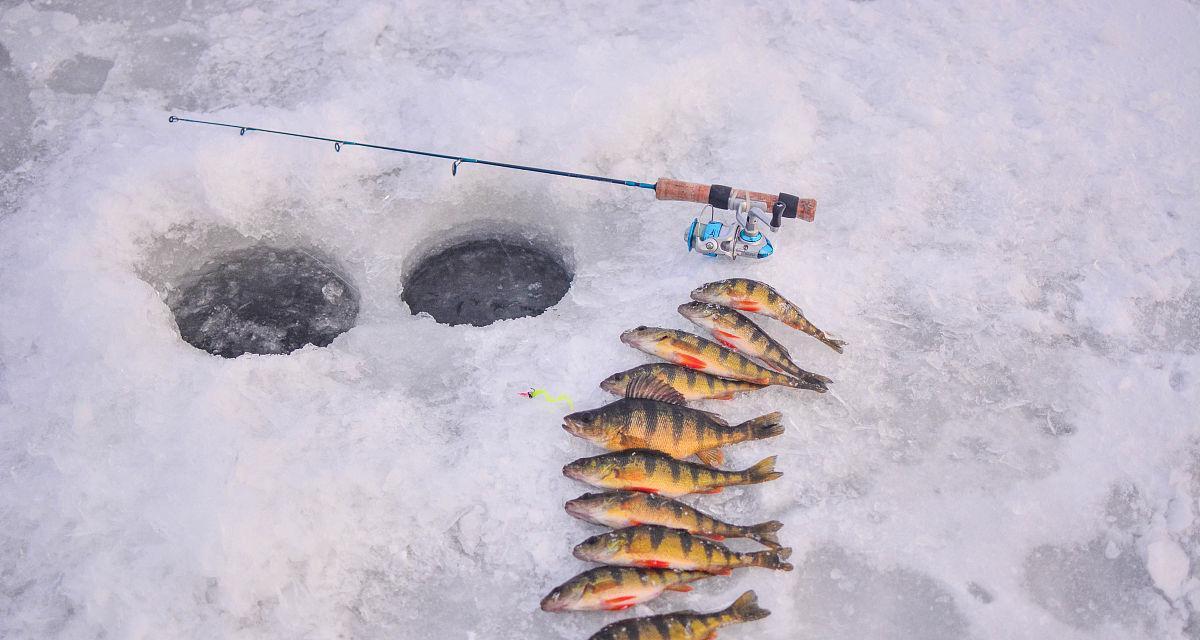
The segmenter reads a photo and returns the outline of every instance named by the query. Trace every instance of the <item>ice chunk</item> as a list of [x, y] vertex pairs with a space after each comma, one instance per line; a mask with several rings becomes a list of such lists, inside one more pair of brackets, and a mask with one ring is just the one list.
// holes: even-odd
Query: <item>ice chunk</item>
[[1167, 537], [1163, 536], [1149, 543], [1147, 547], [1146, 567], [1156, 587], [1172, 600], [1179, 598], [1184, 592], [1184, 584], [1190, 573], [1190, 562], [1188, 556], [1178, 542]]

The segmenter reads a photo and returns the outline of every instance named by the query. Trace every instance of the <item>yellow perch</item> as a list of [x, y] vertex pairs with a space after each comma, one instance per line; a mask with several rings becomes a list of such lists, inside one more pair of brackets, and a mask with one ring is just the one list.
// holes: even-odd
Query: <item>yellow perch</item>
[[762, 619], [770, 615], [770, 611], [760, 608], [757, 604], [756, 594], [752, 591], [747, 591], [725, 610], [704, 614], [691, 611], [683, 611], [667, 614], [628, 619], [609, 624], [588, 639], [591, 640], [714, 640], [717, 630], [725, 626]]
[[735, 310], [717, 304], [692, 302], [678, 306], [679, 313], [697, 325], [708, 330], [720, 344], [755, 358], [784, 373], [803, 380], [827, 383], [832, 381], [825, 376], [806, 371], [794, 363], [787, 349], [775, 340], [751, 320]]
[[722, 544], [695, 536], [683, 530], [653, 525], [642, 525], [620, 529], [591, 537], [573, 548], [573, 554], [577, 559], [609, 565], [706, 571], [711, 573], [726, 574], [737, 568], [754, 566], [790, 572], [794, 567], [785, 561], [791, 554], [791, 548], [783, 548], [744, 553], [732, 551]]
[[556, 588], [541, 601], [542, 610], [550, 612], [602, 610], [622, 610], [656, 598], [666, 591], [690, 592], [693, 588], [688, 583], [709, 577], [714, 574], [701, 571], [603, 566], [581, 573]]
[[632, 449], [652, 449], [682, 460], [694, 454], [707, 464], [718, 465], [724, 461], [720, 447], [747, 441], [766, 439], [782, 434], [784, 429], [780, 422], [782, 414], [775, 412], [732, 426], [717, 414], [659, 401], [639, 398], [623, 398], [598, 409], [572, 413], [563, 418], [565, 431], [613, 451]]
[[692, 534], [719, 541], [728, 538], [749, 538], [771, 548], [781, 547], [776, 534], [784, 524], [774, 520], [755, 525], [745, 526], [726, 523], [681, 502], [662, 496], [633, 491], [611, 491], [600, 493], [588, 493], [567, 502], [564, 507], [568, 513], [577, 518], [611, 528], [622, 528], [642, 524], [657, 525], [685, 530]]
[[638, 491], [675, 497], [692, 493], [717, 493], [727, 486], [756, 484], [780, 478], [783, 474], [774, 470], [775, 456], [767, 457], [744, 471], [724, 471], [706, 465], [677, 460], [661, 452], [645, 449], [634, 449], [574, 460], [563, 468], [563, 475], [601, 488]]
[[709, 399], [731, 400], [736, 393], [762, 389], [764, 385], [737, 380], [730, 380], [707, 374], [694, 369], [666, 363], [651, 363], [611, 375], [600, 384], [601, 389], [616, 395], [630, 397], [643, 397], [677, 403]]
[[828, 389], [823, 382], [802, 380], [761, 366], [745, 356], [699, 336], [678, 330], [642, 326], [622, 333], [621, 341], [644, 352], [683, 366], [699, 370], [720, 377], [767, 385], [778, 385], [824, 392]]
[[699, 302], [717, 304], [731, 308], [766, 315], [813, 336], [837, 352], [841, 354], [846, 343], [829, 337], [806, 318], [800, 308], [789, 301], [768, 285], [754, 280], [743, 278], [734, 278], [706, 284], [692, 291], [691, 298]]

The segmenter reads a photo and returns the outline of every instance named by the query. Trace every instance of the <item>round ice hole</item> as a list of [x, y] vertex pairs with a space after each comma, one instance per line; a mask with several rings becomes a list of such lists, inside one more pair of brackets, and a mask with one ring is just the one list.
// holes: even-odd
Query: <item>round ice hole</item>
[[468, 324], [484, 327], [498, 320], [538, 315], [561, 300], [569, 288], [572, 276], [557, 256], [545, 250], [515, 241], [496, 238], [464, 241], [430, 256], [419, 263], [405, 282], [401, 297], [414, 313], [425, 312], [441, 323], [452, 325]]
[[356, 290], [326, 263], [303, 250], [259, 246], [228, 253], [208, 262], [199, 271], [184, 279], [184, 284], [167, 299], [183, 339], [194, 346], [216, 355], [231, 358], [247, 353], [262, 354], [285, 354], [310, 344], [323, 347], [354, 325], [359, 308]]

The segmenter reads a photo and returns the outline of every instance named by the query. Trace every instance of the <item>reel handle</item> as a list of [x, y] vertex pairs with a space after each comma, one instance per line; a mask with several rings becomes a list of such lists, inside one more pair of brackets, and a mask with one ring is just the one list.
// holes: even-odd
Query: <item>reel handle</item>
[[764, 202], [770, 210], [774, 210], [777, 202], [783, 202], [782, 217], [797, 217], [810, 222], [815, 218], [816, 201], [812, 199], [801, 199], [790, 194], [782, 193], [775, 195], [732, 188], [722, 185], [708, 185], [665, 178], [659, 178], [655, 184], [656, 199], [693, 202], [704, 204], [711, 204], [714, 208], [728, 209], [730, 196], [735, 194], [752, 200]]

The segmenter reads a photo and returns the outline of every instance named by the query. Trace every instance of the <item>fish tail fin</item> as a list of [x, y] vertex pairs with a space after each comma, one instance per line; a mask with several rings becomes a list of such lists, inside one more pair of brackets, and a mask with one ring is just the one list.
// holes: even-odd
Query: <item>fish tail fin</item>
[[783, 527], [783, 523], [777, 520], [773, 520], [748, 527], [745, 532], [746, 537], [774, 549], [778, 549], [782, 547], [776, 534]]
[[827, 384], [833, 382], [833, 380], [827, 376], [802, 369], [797, 366], [797, 373], [791, 375], [802, 380], [817, 383]]
[[783, 413], [776, 411], [742, 423], [738, 427], [747, 431], [749, 440], [761, 440], [777, 436], [783, 433], [784, 427], [780, 422]]
[[846, 341], [834, 339], [824, 335], [820, 335], [818, 339], [835, 351], [840, 354], [844, 353], [844, 347], [847, 343]]
[[793, 388], [809, 390], [815, 391], [819, 393], [824, 393], [828, 391], [827, 383], [828, 379], [823, 376], [815, 374], [808, 374], [808, 376], [802, 377], [797, 377], [789, 375], [784, 375], [784, 385]]
[[782, 472], [774, 471], [774, 465], [778, 456], [771, 456], [762, 460], [741, 473], [743, 484], [756, 484], [774, 480], [782, 476]]
[[843, 353], [843, 349], [847, 342], [831, 338], [805, 318], [802, 312], [785, 322], [786, 325], [810, 335], [822, 342], [838, 353]]
[[737, 622], [748, 622], [764, 618], [770, 615], [770, 611], [762, 608], [758, 605], [756, 593], [752, 590], [744, 593], [727, 608], [722, 614], [728, 616]]
[[745, 554], [751, 562], [752, 566], [767, 568], [776, 570], [791, 571], [794, 569], [793, 565], [784, 561], [792, 554], [792, 549], [785, 547], [781, 548]]

